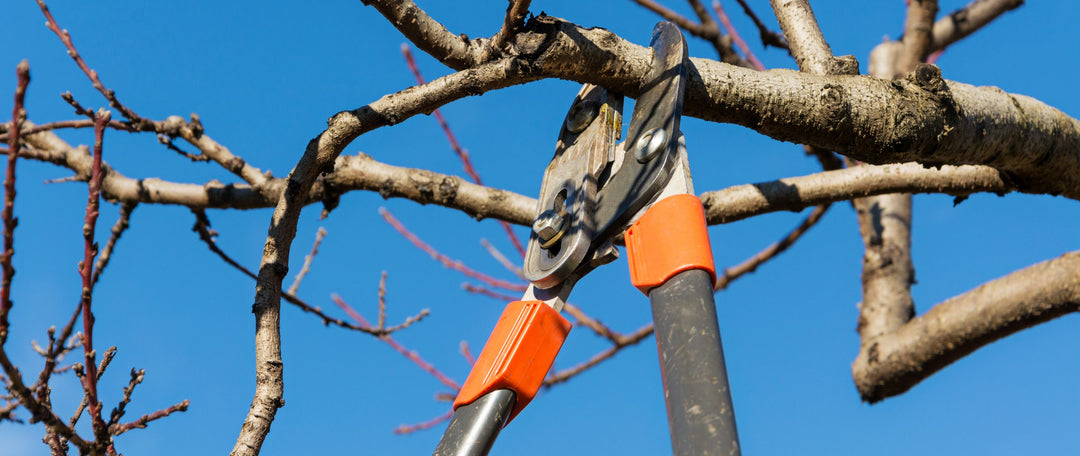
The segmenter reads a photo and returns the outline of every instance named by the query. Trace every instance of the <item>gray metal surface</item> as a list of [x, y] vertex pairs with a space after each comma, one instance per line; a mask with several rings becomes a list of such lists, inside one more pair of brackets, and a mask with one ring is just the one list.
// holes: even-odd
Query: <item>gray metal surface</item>
[[[620, 165], [596, 196], [597, 208], [593, 219], [596, 227], [595, 239], [608, 239], [626, 229], [629, 224], [666, 186], [677, 164], [679, 128], [688, 68], [688, 59], [685, 39], [674, 24], [662, 21], [655, 27], [650, 45], [654, 51], [653, 63], [645, 79], [647, 85], [636, 100], [627, 137], [623, 147], [626, 151]], [[636, 147], [643, 137], [660, 137], [658, 130], [663, 132], [662, 136], [665, 140], [659, 150], [643, 154], [636, 154]], [[652, 158], [639, 161], [635, 155]], [[646, 146], [652, 142], [645, 140]]]
[[695, 269], [682, 272], [650, 291], [656, 338], [659, 350], [663, 382], [674, 456], [740, 456], [740, 452], [733, 408], [713, 296], [712, 280], [707, 271]]
[[[592, 214], [600, 175], [609, 165], [616, 142], [621, 131], [622, 97], [597, 86], [585, 85], [575, 99], [561, 130], [554, 157], [546, 169], [538, 201], [537, 215], [556, 213], [562, 217], [558, 238], [553, 242], [541, 238], [536, 228], [530, 237], [523, 270], [525, 277], [538, 288], [552, 288], [566, 279], [587, 260], [595, 232]], [[596, 111], [595, 115], [581, 116]], [[540, 220], [543, 229], [546, 221]]]
[[514, 406], [514, 392], [505, 388], [488, 393], [470, 404], [457, 408], [433, 455], [438, 456], [483, 456], [488, 454], [499, 432], [506, 422]]

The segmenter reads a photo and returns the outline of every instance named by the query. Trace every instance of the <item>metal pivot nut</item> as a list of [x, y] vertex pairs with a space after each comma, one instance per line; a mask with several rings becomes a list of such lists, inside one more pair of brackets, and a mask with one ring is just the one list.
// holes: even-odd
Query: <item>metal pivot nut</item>
[[569, 221], [567, 216], [550, 209], [541, 213], [533, 223], [533, 230], [536, 234], [542, 248], [549, 248], [559, 241], [565, 232]]
[[666, 131], [662, 128], [656, 128], [641, 135], [635, 145], [634, 156], [639, 163], [645, 163], [655, 158], [658, 154], [667, 144]]
[[576, 134], [582, 132], [588, 127], [598, 114], [599, 107], [597, 103], [584, 101], [576, 104], [573, 106], [567, 116], [566, 123], [567, 130]]

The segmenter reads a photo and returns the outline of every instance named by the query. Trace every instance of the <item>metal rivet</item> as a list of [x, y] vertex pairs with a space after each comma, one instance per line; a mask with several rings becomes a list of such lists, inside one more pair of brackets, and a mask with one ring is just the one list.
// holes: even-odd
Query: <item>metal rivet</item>
[[666, 131], [662, 128], [657, 128], [641, 135], [636, 144], [634, 155], [638, 162], [645, 163], [655, 158], [658, 154], [667, 144]]
[[581, 102], [573, 106], [566, 120], [566, 129], [572, 133], [579, 133], [589, 126], [598, 113], [598, 105], [594, 102]]
[[568, 218], [558, 212], [549, 209], [541, 213], [533, 223], [533, 230], [536, 234], [542, 248], [548, 248], [554, 245], [562, 236], [566, 230], [568, 223]]

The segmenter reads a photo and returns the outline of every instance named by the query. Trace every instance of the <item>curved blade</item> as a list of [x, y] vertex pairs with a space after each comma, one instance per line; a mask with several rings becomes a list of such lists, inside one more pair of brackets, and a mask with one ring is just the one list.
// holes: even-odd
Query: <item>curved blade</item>
[[[668, 183], [677, 164], [679, 127], [689, 64], [685, 39], [676, 26], [669, 22], [660, 22], [654, 29], [650, 45], [654, 53], [652, 65], [646, 77], [642, 91], [635, 104], [627, 139], [623, 146], [626, 151], [620, 167], [597, 193], [597, 207], [594, 220], [596, 228], [594, 240], [606, 240], [625, 230], [638, 213], [656, 198]], [[653, 144], [654, 154], [639, 153], [639, 147], [649, 148], [649, 139], [662, 135], [662, 144]], [[642, 160], [641, 155], [652, 155]]]

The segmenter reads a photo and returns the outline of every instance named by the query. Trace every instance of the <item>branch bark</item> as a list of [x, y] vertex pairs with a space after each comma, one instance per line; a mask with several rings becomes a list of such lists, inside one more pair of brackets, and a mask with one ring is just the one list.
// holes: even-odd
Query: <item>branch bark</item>
[[1070, 252], [1058, 258], [1037, 264], [984, 284], [968, 292], [946, 300], [893, 332], [882, 335], [862, 347], [853, 365], [854, 380], [864, 401], [873, 402], [902, 393], [947, 365], [998, 339], [1069, 313], [1080, 311], [1080, 278], [1075, 272], [1080, 269], [1080, 252]]
[[[319, 173], [332, 172], [334, 162], [345, 147], [361, 134], [376, 128], [397, 123], [417, 114], [429, 112], [441, 104], [474, 94], [478, 84], [490, 79], [506, 84], [526, 82], [532, 79], [512, 71], [517, 63], [511, 59], [495, 62], [440, 78], [426, 85], [430, 90], [410, 89], [384, 97], [359, 109], [338, 113], [329, 120], [327, 129], [310, 141], [303, 155], [289, 175], [272, 217], [258, 276], [253, 309], [256, 320], [256, 390], [251, 406], [231, 455], [236, 456], [258, 454], [278, 410], [284, 403], [283, 364], [281, 357], [280, 320], [281, 284], [288, 271], [289, 256], [301, 209], [307, 204], [309, 193]], [[409, 107], [405, 109], [394, 109], [401, 106]]]

